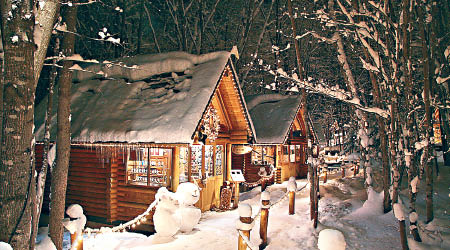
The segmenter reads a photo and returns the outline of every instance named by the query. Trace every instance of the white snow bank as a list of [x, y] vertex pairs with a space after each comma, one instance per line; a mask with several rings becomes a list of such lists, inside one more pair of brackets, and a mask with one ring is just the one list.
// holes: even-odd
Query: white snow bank
[[41, 240], [40, 242], [36, 243], [35, 250], [57, 250], [57, 249], [50, 237], [47, 235], [45, 235]]
[[359, 208], [345, 217], [347, 219], [363, 218], [372, 216], [377, 215], [382, 215], [383, 213], [383, 201], [384, 197], [383, 192], [378, 193], [374, 191], [372, 187], [368, 187], [368, 199], [366, 200], [361, 208]]
[[346, 248], [346, 243], [344, 235], [340, 231], [332, 229], [324, 229], [319, 233], [318, 244], [317, 244], [319, 249], [322, 250], [345, 250]]
[[13, 249], [9, 244], [4, 242], [0, 242], [0, 250], [13, 250]]
[[405, 219], [405, 215], [403, 209], [403, 205], [399, 203], [394, 203], [393, 205], [394, 213], [395, 217], [400, 221], [404, 221]]

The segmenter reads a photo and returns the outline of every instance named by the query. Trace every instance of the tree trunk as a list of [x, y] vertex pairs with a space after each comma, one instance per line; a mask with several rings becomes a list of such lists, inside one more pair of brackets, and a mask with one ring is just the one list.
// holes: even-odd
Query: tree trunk
[[[2, 118], [0, 161], [0, 240], [8, 243], [15, 249], [28, 249], [30, 242], [32, 213], [31, 209], [33, 188], [35, 184], [33, 154], [33, 134], [34, 96], [35, 92], [33, 64], [34, 60], [34, 47], [33, 38], [34, 18], [26, 19], [22, 17], [33, 12], [29, 1], [17, 1], [13, 10], [10, 1], [1, 1], [2, 29], [4, 56], [3, 70], [0, 84], [3, 86]], [[3, 18], [7, 16], [10, 11], [10, 18]]]
[[55, 21], [57, 16], [59, 12], [60, 4], [58, 0], [47, 0], [43, 6], [37, 8], [36, 16], [36, 20], [35, 33], [39, 31], [40, 37], [40, 41], [35, 41], [37, 45], [37, 48], [35, 52], [34, 62], [34, 66], [35, 88], [38, 82], [41, 71], [43, 66], [44, 60], [47, 54], [47, 51]]
[[[35, 203], [33, 207], [33, 218], [36, 218], [33, 221], [33, 227], [31, 239], [35, 239], [37, 235], [38, 227], [39, 223], [39, 219], [42, 209], [44, 194], [45, 187], [47, 175], [48, 155], [50, 144], [50, 127], [51, 119], [53, 104], [53, 100], [54, 84], [56, 80], [57, 72], [57, 67], [53, 66], [50, 75], [48, 91], [48, 98], [46, 116], [45, 122], [44, 141], [44, 146], [42, 166], [37, 178], [36, 199]], [[59, 38], [57, 38], [54, 49], [54, 55], [57, 55], [59, 52]], [[34, 241], [32, 241], [30, 245], [30, 249], [33, 250]], [[53, 63], [54, 65], [58, 62], [54, 58]]]
[[433, 156], [433, 148], [431, 144], [432, 128], [431, 121], [430, 92], [430, 70], [429, 65], [430, 61], [430, 57], [428, 49], [428, 37], [425, 30], [425, 24], [422, 16], [426, 13], [421, 9], [426, 7], [424, 6], [418, 6], [419, 27], [419, 31], [421, 39], [422, 45], [422, 63], [424, 79], [424, 89], [423, 91], [425, 107], [425, 131], [426, 129], [425, 135], [428, 142], [424, 163], [425, 164], [426, 182], [426, 209], [427, 223], [433, 220], [434, 217], [433, 212], [433, 168], [431, 167], [430, 156]]
[[[51, 195], [52, 198], [50, 214], [50, 236], [58, 250], [62, 249], [63, 227], [61, 222], [64, 217], [66, 191], [67, 183], [70, 152], [70, 101], [71, 91], [72, 71], [68, 69], [73, 65], [73, 61], [64, 61], [62, 71], [58, 82], [59, 88], [57, 124], [57, 156], [56, 165], [52, 172]], [[69, 7], [65, 15], [66, 22], [68, 31], [76, 32], [77, 4], [72, 7]], [[69, 56], [73, 54], [75, 39], [74, 33], [65, 33], [62, 45], [62, 51], [65, 56]]]
[[[405, 164], [408, 170], [409, 205], [409, 213], [411, 214], [416, 213], [416, 197], [417, 189], [412, 187], [412, 182], [417, 175], [417, 166], [414, 158], [415, 154], [414, 139], [413, 132], [414, 134], [414, 116], [409, 115], [413, 106], [414, 98], [412, 94], [412, 78], [411, 53], [410, 55], [411, 48], [410, 44], [411, 36], [408, 30], [411, 26], [410, 21], [411, 14], [408, 10], [412, 7], [409, 6], [410, 0], [402, 0], [402, 6], [404, 18], [404, 22], [402, 26], [402, 43], [403, 51], [402, 51], [405, 80], [405, 86], [406, 96], [405, 107], [406, 111], [404, 123], [407, 130], [405, 141], [405, 148], [408, 150], [405, 154]], [[410, 232], [413, 236], [414, 240], [421, 242], [421, 239], [417, 227], [417, 221], [410, 221]]]

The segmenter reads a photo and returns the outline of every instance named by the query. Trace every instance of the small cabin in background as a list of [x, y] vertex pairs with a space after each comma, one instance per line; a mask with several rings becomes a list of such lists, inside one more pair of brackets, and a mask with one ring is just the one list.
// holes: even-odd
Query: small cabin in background
[[[179, 184], [185, 182], [193, 182], [202, 188], [199, 201], [196, 205], [203, 211], [220, 206], [220, 189], [224, 181], [229, 181], [232, 161], [231, 153], [232, 145], [249, 143], [253, 140], [254, 132], [230, 56], [229, 52], [218, 52], [202, 55], [192, 55], [182, 52], [172, 52], [163, 54], [147, 55], [125, 58], [113, 63], [98, 64], [87, 67], [75, 74], [72, 89], [71, 110], [72, 114], [71, 121], [72, 142], [66, 200], [66, 204], [80, 203], [89, 218], [108, 223], [119, 221], [127, 221], [142, 213], [153, 201], [156, 192], [161, 186], [175, 192]], [[47, 105], [44, 101], [36, 109], [37, 142], [43, 141], [45, 109]], [[51, 140], [55, 142], [56, 128], [56, 114], [51, 117]], [[37, 144], [36, 149], [37, 166], [42, 165], [42, 144]]]
[[296, 95], [284, 95], [273, 93], [246, 96], [247, 107], [254, 125], [256, 143], [250, 146], [254, 149], [244, 154], [233, 154], [233, 168], [241, 169], [247, 182], [254, 182], [261, 178], [258, 174], [261, 167], [265, 167], [268, 174], [271, 171], [269, 166], [274, 165], [276, 173], [275, 181], [279, 183], [288, 180], [290, 176], [303, 177], [307, 176], [306, 153], [307, 142], [306, 137], [306, 128], [304, 122], [300, 96]]

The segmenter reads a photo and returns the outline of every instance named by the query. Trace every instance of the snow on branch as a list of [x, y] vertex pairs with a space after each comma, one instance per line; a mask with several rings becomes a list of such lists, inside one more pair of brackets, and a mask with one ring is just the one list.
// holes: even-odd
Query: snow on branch
[[319, 81], [309, 78], [308, 81], [300, 81], [296, 74], [290, 76], [280, 68], [275, 71], [271, 70], [267, 72], [275, 76], [279, 76], [292, 81], [296, 83], [298, 88], [305, 88], [307, 91], [327, 96], [344, 102], [352, 105], [356, 108], [366, 112], [375, 114], [380, 116], [386, 119], [389, 117], [389, 111], [374, 107], [366, 107], [360, 104], [360, 100], [357, 98], [353, 98], [351, 93], [342, 89], [337, 86], [330, 88], [326, 86]]

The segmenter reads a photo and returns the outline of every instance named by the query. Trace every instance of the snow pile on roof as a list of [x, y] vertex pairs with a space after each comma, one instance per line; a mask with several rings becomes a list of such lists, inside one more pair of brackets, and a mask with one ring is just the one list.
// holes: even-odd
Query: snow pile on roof
[[301, 99], [298, 95], [289, 96], [291, 95], [271, 94], [263, 94], [259, 95], [253, 95], [245, 97], [250, 115], [254, 125], [257, 143], [270, 143], [279, 144], [283, 143], [285, 138], [301, 104]]
[[[160, 143], [190, 143], [192, 135], [211, 97], [229, 58], [229, 52], [216, 52], [203, 55], [192, 55], [182, 52], [172, 52], [163, 54], [128, 57], [112, 63], [106, 62], [102, 65], [98, 64], [85, 67], [83, 72], [77, 72], [74, 77], [74, 81], [81, 81], [72, 85], [71, 110], [71, 124], [72, 142], [137, 142]], [[46, 100], [36, 107], [36, 114], [37, 140], [43, 140], [44, 123], [46, 104]], [[56, 110], [51, 121], [51, 139], [55, 140], [56, 130]], [[57, 106], [57, 92], [54, 102]]]

